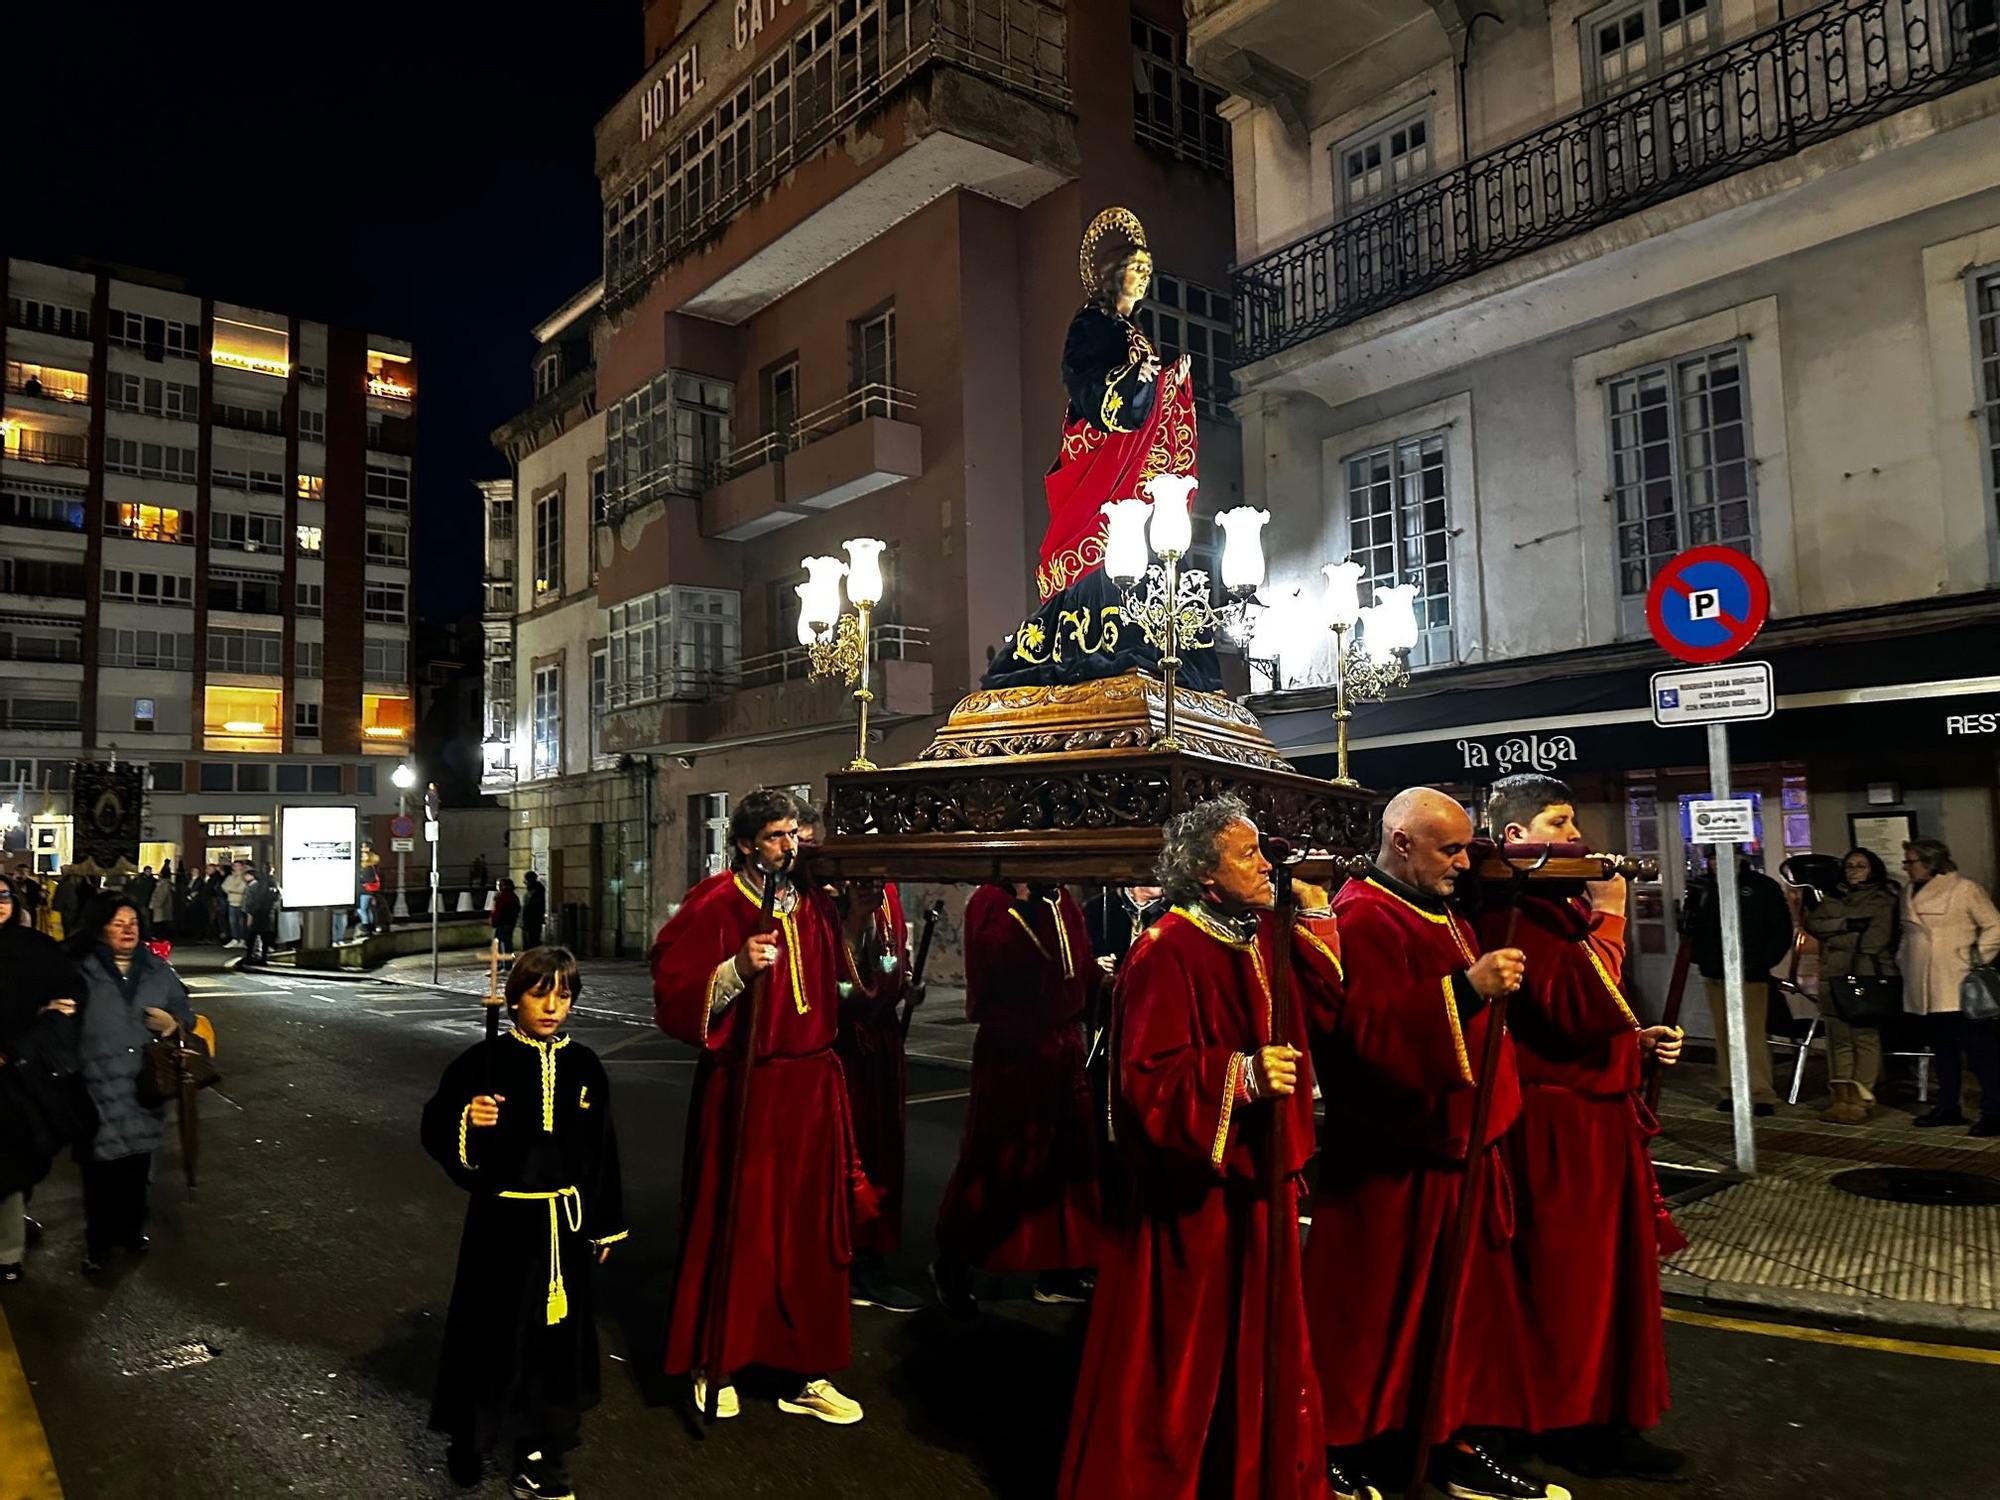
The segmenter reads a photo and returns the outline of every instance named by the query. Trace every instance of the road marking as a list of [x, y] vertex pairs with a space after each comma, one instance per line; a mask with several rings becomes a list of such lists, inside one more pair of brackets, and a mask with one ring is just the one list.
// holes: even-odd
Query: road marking
[[253, 989], [247, 990], [224, 987], [203, 987], [189, 986], [190, 994], [204, 998], [217, 997], [263, 997], [287, 995], [295, 993], [292, 989]]
[[970, 1089], [964, 1090], [942, 1091], [907, 1096], [906, 1104], [912, 1105], [960, 1099], [970, 1097]]
[[906, 1056], [910, 1058], [955, 1065], [962, 1067], [966, 1066], [968, 1060], [961, 1056], [935, 1054], [906, 1048]]
[[670, 1040], [655, 1030], [651, 1032], [637, 1032], [601, 1047], [593, 1048], [600, 1060], [608, 1058], [627, 1048], [648, 1040], [653, 1036], [658, 1036], [663, 1040]]
[[62, 1493], [49, 1447], [4, 1312], [0, 1312], [0, 1493], [14, 1500], [60, 1500]]
[[1845, 1347], [1978, 1364], [2000, 1365], [2000, 1350], [1931, 1343], [1800, 1326], [1754, 1321], [1669, 1307], [1662, 1310], [1665, 1320], [1687, 1325]]

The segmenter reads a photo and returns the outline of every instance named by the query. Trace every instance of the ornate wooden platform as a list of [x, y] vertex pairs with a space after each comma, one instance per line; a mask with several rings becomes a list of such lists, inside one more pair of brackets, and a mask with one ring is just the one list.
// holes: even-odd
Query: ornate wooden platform
[[920, 760], [912, 764], [830, 776], [826, 812], [830, 836], [812, 855], [819, 878], [874, 876], [912, 881], [967, 882], [998, 878], [1144, 884], [1152, 872], [1166, 819], [1205, 799], [1231, 794], [1247, 802], [1262, 831], [1336, 854], [1367, 848], [1374, 814], [1371, 796], [1296, 771], [1279, 755], [1248, 710], [1220, 695], [1179, 691], [1175, 701], [1180, 750], [1155, 748], [1163, 723], [1163, 684], [1133, 673], [1074, 686], [977, 691], [961, 702]]

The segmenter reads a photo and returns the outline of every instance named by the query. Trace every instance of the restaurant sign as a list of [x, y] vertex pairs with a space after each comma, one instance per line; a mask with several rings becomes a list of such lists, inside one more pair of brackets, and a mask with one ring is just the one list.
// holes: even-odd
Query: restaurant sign
[[1578, 754], [1574, 738], [1565, 734], [1545, 736], [1533, 732], [1490, 742], [1460, 738], [1456, 742], [1464, 770], [1491, 770], [1503, 776], [1519, 771], [1552, 772], [1562, 765], [1577, 763]]

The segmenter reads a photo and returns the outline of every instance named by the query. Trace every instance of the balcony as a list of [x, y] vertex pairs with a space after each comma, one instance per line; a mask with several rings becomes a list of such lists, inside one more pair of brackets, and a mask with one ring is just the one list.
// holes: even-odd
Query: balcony
[[84, 435], [29, 428], [9, 420], [0, 422], [0, 455], [9, 463], [18, 462], [88, 469], [88, 438]]
[[1533, 132], [1238, 268], [1233, 279], [1239, 369], [1440, 287], [1831, 138], [2000, 72], [2000, 18], [1987, 0], [1833, 0]]
[[85, 487], [22, 476], [0, 475], [0, 524], [81, 535], [85, 531], [87, 494]]
[[8, 360], [5, 366], [5, 391], [35, 402], [48, 402], [53, 409], [65, 406], [87, 406], [89, 401], [89, 378], [87, 372], [65, 369], [37, 363]]
[[921, 430], [914, 422], [914, 399], [908, 391], [870, 383], [802, 417], [786, 431], [768, 434], [735, 451], [724, 466], [722, 480], [704, 493], [700, 504], [703, 534], [730, 541], [745, 541], [793, 523], [814, 511], [829, 510], [868, 493], [922, 474]]
[[[1070, 115], [1064, 7], [1052, 0], [829, 0], [801, 18], [777, 52], [786, 67], [760, 69], [706, 110], [689, 109], [673, 118], [671, 133], [651, 128], [664, 74], [677, 64], [672, 53], [632, 89], [599, 128], [599, 173], [605, 188], [605, 301], [614, 315], [640, 296], [661, 272], [721, 239], [737, 217], [756, 207], [809, 161], [831, 156], [808, 189], [818, 201], [778, 211], [782, 223], [745, 233], [741, 255], [725, 254], [720, 276], [677, 304], [679, 311], [727, 323], [741, 321], [946, 191], [961, 186], [1018, 206], [1034, 202], [1081, 169]], [[876, 138], [841, 157], [830, 150], [838, 140], [879, 125]]]
[[21, 679], [0, 679], [0, 730], [26, 733], [74, 736], [81, 728], [81, 706], [72, 688], [67, 696], [57, 684]]

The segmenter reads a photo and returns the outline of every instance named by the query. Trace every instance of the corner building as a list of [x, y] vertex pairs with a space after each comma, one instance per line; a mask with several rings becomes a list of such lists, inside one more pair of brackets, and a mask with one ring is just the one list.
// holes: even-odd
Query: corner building
[[148, 768], [142, 863], [275, 858], [274, 808], [287, 802], [356, 804], [377, 847], [386, 851], [395, 795], [388, 772], [411, 748], [410, 572], [418, 370], [411, 345], [397, 339], [218, 300], [164, 276], [0, 259], [6, 314], [0, 334], [0, 799], [15, 803], [42, 870], [68, 862], [71, 848], [70, 768], [77, 759], [116, 759]]
[[[843, 0], [648, 6], [649, 68], [600, 124], [596, 152], [605, 205], [605, 275], [595, 368], [607, 456], [596, 595], [608, 618], [603, 753], [645, 759], [654, 776], [653, 915], [726, 859], [726, 815], [733, 800], [763, 784], [801, 788], [814, 798], [855, 753], [854, 705], [846, 683], [810, 681], [798, 634], [800, 560], [864, 535], [884, 539], [887, 590], [871, 644], [875, 763], [912, 760], [1029, 607], [1045, 509], [1041, 479], [1057, 448], [1065, 399], [1058, 368], [1065, 327], [1084, 298], [1076, 267], [1081, 234], [1096, 211], [1123, 203], [1144, 220], [1159, 274], [1146, 316], [1166, 357], [1190, 352], [1204, 396], [1199, 513], [1209, 516], [1237, 500], [1241, 447], [1222, 396], [1231, 352], [1224, 289], [1231, 248], [1228, 134], [1213, 90], [1187, 69], [1179, 5], [1013, 0]], [[566, 650], [547, 680], [570, 712], [586, 662]]]

